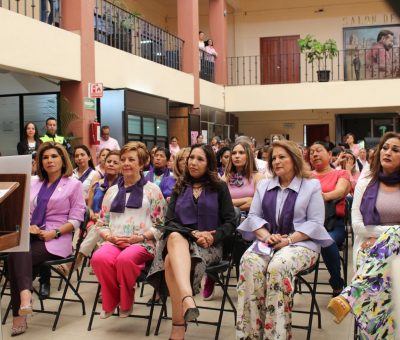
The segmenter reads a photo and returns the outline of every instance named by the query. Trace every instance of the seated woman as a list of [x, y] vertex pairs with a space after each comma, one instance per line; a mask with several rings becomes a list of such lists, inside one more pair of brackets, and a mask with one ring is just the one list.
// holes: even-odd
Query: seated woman
[[[102, 205], [103, 199], [107, 191], [110, 187], [118, 182], [119, 178], [121, 165], [120, 162], [120, 150], [113, 150], [108, 153], [105, 162], [105, 168], [104, 177], [93, 184], [89, 191], [88, 203], [90, 214], [90, 220], [87, 225], [87, 233], [83, 241], [80, 246], [79, 252], [76, 259], [75, 268], [79, 267], [83, 258], [91, 255], [97, 244], [102, 240], [96, 227], [97, 220], [104, 217], [102, 210]], [[64, 264], [57, 267], [65, 273], [67, 273], [71, 267], [71, 265]]]
[[122, 179], [115, 185], [109, 188], [103, 200], [103, 207], [104, 217], [98, 221], [99, 233], [104, 242], [101, 246], [93, 255], [91, 261], [92, 267], [101, 285], [103, 311], [100, 316], [103, 320], [112, 315], [115, 309], [119, 305], [121, 318], [127, 317], [132, 313], [136, 280], [147, 263], [152, 261], [154, 255], [155, 241], [158, 237], [159, 233], [155, 227], [163, 222], [165, 201], [158, 186], [146, 180], [142, 172], [143, 166], [148, 158], [148, 153], [145, 145], [140, 142], [129, 142], [121, 150]]
[[168, 207], [165, 231], [163, 237], [157, 247], [156, 255], [149, 273], [148, 280], [163, 296], [167, 288], [171, 297], [172, 311], [172, 322], [171, 339], [184, 339], [186, 323], [197, 318], [199, 313], [192, 296], [199, 292], [200, 284], [207, 265], [218, 263], [222, 257], [222, 241], [231, 236], [235, 226], [235, 214], [227, 186], [217, 177], [215, 156], [211, 147], [204, 144], [197, 144], [191, 147], [184, 176], [178, 179]]
[[339, 157], [339, 165], [336, 169], [342, 169], [348, 171], [351, 187], [350, 193], [353, 194], [358, 180], [360, 176], [360, 172], [357, 170], [357, 166], [356, 159], [354, 155], [351, 150], [344, 150]]
[[237, 142], [232, 148], [231, 156], [226, 169], [223, 179], [227, 183], [234, 206], [238, 207], [242, 211], [248, 211], [250, 207], [255, 191], [257, 184], [263, 177], [263, 175], [257, 172], [254, 159], [250, 145], [245, 142]]
[[153, 166], [145, 175], [146, 180], [155, 184], [159, 186], [165, 198], [170, 197], [172, 193], [172, 190], [175, 184], [175, 179], [172, 175], [170, 170], [167, 166], [169, 160], [171, 155], [168, 149], [161, 147], [157, 147], [154, 153], [153, 162]]
[[86, 202], [87, 202], [89, 189], [94, 175], [97, 173], [94, 170], [94, 166], [89, 148], [85, 145], [78, 145], [74, 151], [74, 160], [77, 167], [73, 171], [73, 177], [79, 180], [82, 184], [83, 190], [83, 194]]
[[226, 168], [229, 162], [231, 151], [232, 150], [228, 147], [223, 147], [216, 152], [217, 166], [218, 175], [221, 177], [223, 177]]
[[301, 153], [296, 143], [289, 141], [275, 141], [272, 146], [272, 151], [268, 162], [274, 176], [272, 179], [261, 181], [258, 186], [247, 219], [237, 228], [245, 239], [254, 241], [242, 257], [240, 267], [240, 275], [237, 288], [238, 292], [237, 323], [237, 339], [291, 339], [291, 318], [292, 296], [294, 289], [294, 278], [297, 273], [308, 268], [314, 264], [322, 247], [330, 246], [333, 242], [323, 225], [324, 221], [324, 204], [321, 194], [320, 182], [310, 178], [311, 174], [307, 172]]
[[355, 192], [352, 210], [352, 225], [355, 233], [354, 252], [353, 258], [355, 265], [358, 269], [352, 281], [337, 298], [331, 300], [328, 308], [335, 316], [335, 321], [340, 323], [349, 311], [353, 313], [363, 338], [385, 339], [394, 338], [394, 328], [393, 305], [391, 299], [391, 276], [389, 270], [389, 260], [399, 254], [400, 242], [399, 234], [400, 216], [398, 205], [400, 197], [400, 134], [388, 132], [381, 139], [376, 152], [369, 176], [360, 180]]
[[[111, 150], [107, 148], [104, 148], [100, 150], [100, 151], [98, 159], [98, 163], [95, 168], [95, 169], [97, 172], [98, 173], [94, 175], [93, 180], [94, 181], [98, 181], [100, 179], [104, 177], [105, 171], [105, 161], [108, 154]], [[92, 182], [91, 186], [92, 184], [93, 186], [94, 182]]]
[[[68, 257], [72, 250], [72, 233], [74, 229], [79, 227], [80, 223], [84, 220], [85, 204], [82, 193], [82, 184], [72, 177], [72, 167], [66, 150], [62, 145], [51, 142], [45, 142], [39, 148], [37, 157], [38, 161], [37, 178], [31, 180], [30, 203], [30, 211], [31, 215], [30, 226], [31, 239], [29, 252], [18, 252], [9, 254], [8, 262], [10, 278], [11, 296], [11, 301], [13, 313], [13, 325], [11, 331], [12, 336], [24, 333], [27, 327], [26, 316], [32, 313], [32, 278], [37, 277], [39, 265], [45, 261]], [[49, 284], [50, 276], [41, 278], [41, 284]]]
[[339, 248], [346, 237], [344, 220], [345, 212], [345, 199], [350, 190], [349, 173], [345, 170], [336, 170], [331, 167], [330, 162], [330, 158], [331, 154], [326, 143], [317, 141], [310, 148], [310, 160], [314, 170], [312, 176], [320, 181], [322, 190], [322, 195], [326, 205], [336, 201], [336, 207], [332, 207], [336, 212], [336, 221], [331, 225], [327, 226], [329, 234], [335, 242], [329, 247], [323, 248], [321, 252], [324, 262], [330, 274], [330, 278], [329, 282], [333, 290], [333, 296], [339, 295], [344, 286], [344, 281], [341, 276], [341, 265], [340, 261]]

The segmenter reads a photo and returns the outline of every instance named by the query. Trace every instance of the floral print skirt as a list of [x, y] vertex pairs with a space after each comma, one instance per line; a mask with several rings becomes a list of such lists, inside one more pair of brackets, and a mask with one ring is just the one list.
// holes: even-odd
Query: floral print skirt
[[[222, 245], [212, 246], [206, 249], [200, 247], [194, 242], [189, 241], [189, 250], [191, 255], [192, 261], [191, 281], [193, 293], [194, 295], [199, 293], [201, 281], [208, 265], [216, 264], [220, 262], [222, 258]], [[165, 270], [164, 263], [164, 259], [167, 253], [167, 243], [168, 237], [160, 239], [156, 246], [155, 256], [147, 277], [147, 281], [162, 295], [164, 296], [168, 295], [168, 289], [165, 281], [164, 270]]]
[[394, 226], [390, 228], [377, 239], [372, 247], [366, 250], [361, 250], [358, 257], [359, 267], [352, 280], [350, 285], [345, 288], [341, 294], [350, 304], [358, 326], [361, 338], [364, 339], [394, 339], [394, 324], [393, 305], [391, 299], [391, 293], [390, 260], [399, 254], [400, 246], [400, 226]]
[[269, 256], [257, 254], [247, 250], [242, 257], [240, 265], [240, 275], [237, 288], [238, 296], [237, 321], [237, 339], [244, 340], [256, 339], [281, 340], [291, 339], [291, 312], [293, 303], [294, 279], [297, 273], [310, 267], [315, 263], [319, 254], [307, 248], [293, 245], [284, 247]]

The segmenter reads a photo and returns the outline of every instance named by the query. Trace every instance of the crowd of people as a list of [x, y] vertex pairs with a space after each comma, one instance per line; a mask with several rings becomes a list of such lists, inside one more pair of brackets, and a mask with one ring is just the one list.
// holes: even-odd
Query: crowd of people
[[[36, 124], [26, 123], [24, 138], [18, 145], [18, 154], [32, 154], [32, 182], [30, 202], [30, 252], [10, 254], [8, 260], [13, 315], [12, 336], [24, 333], [27, 327], [26, 316], [32, 313], [32, 278], [39, 276], [41, 297], [50, 296], [50, 274], [39, 266], [46, 260], [67, 257], [73, 250], [73, 233], [84, 219], [85, 210], [90, 209], [90, 220], [75, 263], [78, 267], [84, 257], [91, 257], [91, 266], [101, 286], [102, 300], [101, 319], [109, 318], [119, 306], [119, 317], [127, 317], [132, 313], [137, 278], [146, 267], [148, 274], [147, 281], [157, 290], [157, 297], [170, 295], [172, 308], [172, 323], [170, 339], [184, 339], [187, 322], [197, 319], [200, 313], [193, 297], [201, 291], [204, 301], [214, 298], [215, 282], [205, 274], [206, 266], [222, 261], [224, 241], [228, 240], [236, 229], [240, 235], [235, 255], [240, 259], [237, 289], [237, 339], [289, 339], [291, 335], [291, 318], [295, 274], [313, 266], [320, 254], [329, 272], [333, 298], [327, 307], [339, 324], [350, 311], [355, 317], [359, 331], [365, 338], [393, 338], [395, 325], [391, 297], [392, 288], [389, 262], [400, 250], [399, 213], [395, 203], [400, 196], [400, 135], [392, 132], [385, 134], [376, 148], [368, 150], [359, 147], [353, 134], [349, 133], [344, 142], [336, 146], [328, 139], [315, 142], [307, 148], [276, 134], [267, 145], [257, 148], [254, 139], [242, 135], [233, 142], [214, 136], [208, 145], [200, 134], [192, 147], [180, 147], [176, 136], [171, 137], [169, 148], [155, 146], [149, 150], [141, 141], [129, 142], [121, 148], [116, 140], [110, 137], [110, 128], [103, 125], [101, 142], [94, 156], [86, 145], [71, 146], [63, 137], [56, 134], [58, 124], [54, 118], [48, 118], [46, 135], [39, 138]], [[346, 237], [344, 217], [346, 204], [352, 205], [352, 225], [355, 236], [354, 251], [354, 276], [347, 287], [343, 279], [339, 251]], [[241, 211], [242, 223], [237, 227], [234, 206]]]

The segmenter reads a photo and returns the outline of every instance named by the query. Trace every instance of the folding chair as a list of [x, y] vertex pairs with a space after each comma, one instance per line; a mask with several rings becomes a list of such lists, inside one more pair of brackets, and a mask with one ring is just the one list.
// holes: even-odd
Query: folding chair
[[[149, 337], [155, 305], [154, 301], [156, 294], [156, 290], [154, 290], [152, 297], [152, 302], [150, 305], [150, 311], [148, 315], [136, 314], [132, 314], [128, 317], [133, 318], [141, 318], [147, 320], [147, 326], [145, 335]], [[99, 303], [99, 298], [101, 289], [101, 285], [97, 282], [98, 286], [93, 306], [88, 326], [87, 331], [91, 331], [95, 315], [100, 315], [100, 312], [97, 312], [97, 306]], [[143, 284], [145, 281], [149, 270], [151, 265], [149, 263], [142, 271], [140, 275], [137, 280], [137, 283]], [[135, 301], [134, 305], [147, 305], [147, 302], [139, 302]], [[113, 313], [113, 316], [118, 316], [118, 313]]]
[[[311, 300], [310, 309], [307, 311], [296, 310], [292, 310], [292, 313], [296, 313], [309, 314], [308, 326], [296, 325], [292, 325], [292, 328], [297, 328], [307, 330], [307, 335], [306, 339], [308, 340], [311, 338], [311, 334], [314, 315], [317, 315], [318, 319], [318, 328], [322, 328], [321, 319], [321, 314], [318, 303], [316, 299], [316, 295], [317, 293], [316, 289], [318, 282], [319, 259], [319, 255], [314, 265], [309, 268], [298, 273], [295, 277], [296, 282], [305, 284], [309, 291], [308, 292], [311, 296]], [[307, 275], [313, 273], [314, 271], [314, 277], [312, 285], [303, 277]], [[294, 295], [297, 293], [302, 293], [302, 291], [298, 290], [299, 284], [295, 284], [295, 290]]]
[[[34, 291], [39, 298], [40, 305], [40, 309], [34, 309], [33, 311], [38, 313], [42, 313], [51, 314], [56, 316], [51, 330], [55, 331], [59, 320], [63, 305], [65, 301], [72, 302], [77, 302], [81, 303], [82, 307], [82, 314], [85, 315], [85, 303], [80, 295], [71, 283], [71, 278], [73, 274], [76, 256], [79, 251], [80, 245], [84, 238], [84, 233], [86, 229], [86, 225], [89, 218], [89, 211], [90, 210], [86, 209], [84, 221], [81, 223], [79, 232], [80, 233], [76, 249], [73, 255], [69, 256], [66, 258], [54, 260], [46, 261], [41, 265], [47, 267], [56, 275], [56, 277], [60, 278], [65, 284], [61, 298], [57, 297], [48, 297], [45, 299], [51, 300], [55, 300], [60, 301], [57, 311], [52, 311], [44, 309], [43, 299], [39, 293], [34, 288]], [[71, 263], [71, 269], [69, 272], [68, 276], [65, 276], [62, 271], [57, 270], [57, 265], [68, 264]], [[11, 301], [10, 301], [3, 319], [3, 324], [5, 324], [9, 313], [11, 309]], [[77, 298], [75, 299], [65, 298], [69, 288], [70, 288]]]
[[[229, 283], [233, 259], [232, 254], [236, 239], [237, 232], [235, 231], [230, 239], [224, 243], [224, 257], [218, 264], [207, 266], [206, 270], [206, 274], [210, 276], [215, 282], [216, 286], [220, 286], [223, 290], [223, 294], [220, 307], [218, 308], [206, 306], [196, 306], [200, 309], [219, 311], [218, 320], [214, 322], [210, 321], [198, 320], [194, 322], [201, 324], [205, 324], [215, 326], [217, 327], [214, 340], [218, 340], [223, 316], [224, 311], [229, 312], [233, 312], [234, 316], [234, 324], [236, 324], [236, 316], [237, 314], [236, 309], [232, 300], [228, 293]], [[167, 297], [161, 297], [162, 305], [154, 335], [158, 335], [162, 319], [170, 320], [171, 318], [167, 316], [167, 309], [166, 305]], [[241, 217], [239, 208], [235, 208], [235, 218], [236, 228], [240, 223], [240, 219]], [[225, 309], [226, 299], [231, 306], [231, 309]]]

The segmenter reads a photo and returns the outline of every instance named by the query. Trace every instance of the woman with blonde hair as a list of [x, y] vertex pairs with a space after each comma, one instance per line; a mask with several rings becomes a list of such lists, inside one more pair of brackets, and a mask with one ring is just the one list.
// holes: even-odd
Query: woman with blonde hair
[[310, 173], [306, 169], [302, 155], [296, 143], [289, 141], [277, 141], [272, 144], [272, 149], [268, 163], [274, 177], [260, 182], [255, 193], [248, 216], [238, 228], [244, 239], [254, 242], [243, 255], [240, 265], [240, 275], [237, 288], [238, 292], [237, 325], [237, 339], [291, 339], [291, 308], [293, 303], [294, 279], [297, 273], [310, 267], [317, 261], [321, 247], [329, 246], [333, 241], [324, 227], [324, 204], [321, 193], [321, 187], [319, 181], [311, 178]]

